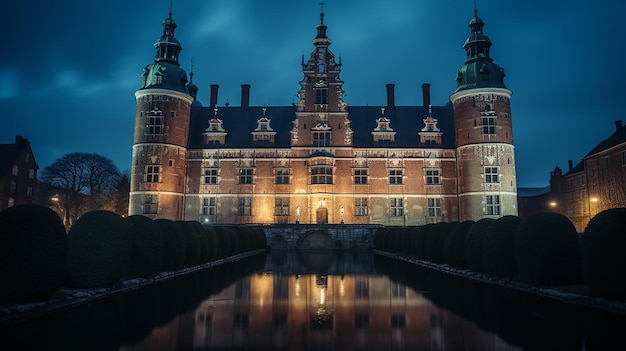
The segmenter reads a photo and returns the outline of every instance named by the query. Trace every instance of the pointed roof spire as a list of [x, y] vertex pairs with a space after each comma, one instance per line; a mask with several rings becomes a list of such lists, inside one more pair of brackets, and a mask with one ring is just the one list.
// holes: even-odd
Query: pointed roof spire
[[320, 17], [320, 23], [317, 27], [317, 32], [318, 32], [316, 37], [313, 41], [314, 45], [330, 45], [331, 43], [330, 39], [327, 37], [326, 32], [327, 27], [324, 23], [324, 3], [323, 1], [319, 3], [321, 8]]

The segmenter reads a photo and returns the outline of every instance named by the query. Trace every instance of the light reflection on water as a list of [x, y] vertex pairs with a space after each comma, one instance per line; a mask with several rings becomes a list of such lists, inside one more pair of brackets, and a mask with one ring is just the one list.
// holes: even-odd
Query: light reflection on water
[[[474, 324], [445, 309], [438, 308], [421, 293], [374, 271], [371, 266], [354, 264], [354, 258], [327, 260], [318, 256], [287, 255], [276, 265], [276, 257], [269, 256], [265, 268], [282, 269], [251, 274], [202, 301], [196, 309], [178, 316], [166, 325], [154, 329], [139, 343], [123, 346], [123, 350], [189, 349], [276, 349], [299, 350], [386, 350], [390, 349], [427, 350], [523, 350], [518, 346], [509, 345], [495, 334], [484, 332]], [[362, 273], [327, 274], [338, 267], [349, 267]], [[317, 263], [312, 268], [310, 262]]]

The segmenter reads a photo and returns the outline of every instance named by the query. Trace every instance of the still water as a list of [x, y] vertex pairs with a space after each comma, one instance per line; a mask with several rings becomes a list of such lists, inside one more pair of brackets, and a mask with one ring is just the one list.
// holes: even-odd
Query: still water
[[626, 324], [624, 316], [589, 310], [469, 281], [363, 252], [333, 252], [319, 253], [273, 252], [167, 281], [80, 307], [56, 313], [3, 330], [2, 343], [19, 342], [18, 349], [149, 350], [267, 349], [295, 350], [624, 350]]

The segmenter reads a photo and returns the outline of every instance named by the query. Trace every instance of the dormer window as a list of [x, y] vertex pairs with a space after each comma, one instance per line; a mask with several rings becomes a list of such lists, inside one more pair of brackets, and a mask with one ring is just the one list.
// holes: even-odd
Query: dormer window
[[266, 107], [263, 108], [263, 113], [262, 117], [257, 120], [257, 125], [256, 130], [252, 131], [253, 141], [254, 143], [266, 141], [273, 144], [276, 133], [270, 126], [271, 120], [266, 117]]
[[437, 146], [442, 144], [442, 133], [438, 127], [438, 120], [432, 116], [432, 109], [429, 104], [428, 115], [423, 121], [424, 126], [418, 134], [420, 139], [420, 143], [426, 146], [428, 145]]
[[378, 142], [385, 141], [392, 142], [395, 140], [395, 136], [396, 132], [390, 126], [391, 120], [384, 116], [385, 108], [381, 108], [381, 115], [376, 121], [377, 125], [373, 132], [371, 132], [374, 142]]
[[227, 134], [223, 126], [223, 121], [217, 117], [218, 110], [216, 107], [214, 110], [214, 117], [209, 120], [209, 124], [204, 133], [203, 132], [204, 138], [204, 143], [207, 144], [221, 144], [221, 145], [225, 144], [225, 139]]
[[318, 65], [318, 73], [325, 73], [325, 64], [321, 63], [319, 64]]

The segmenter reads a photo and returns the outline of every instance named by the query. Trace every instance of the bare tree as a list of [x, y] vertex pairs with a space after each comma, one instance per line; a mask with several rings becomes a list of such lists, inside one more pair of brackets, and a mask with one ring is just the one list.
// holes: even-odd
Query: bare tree
[[85, 211], [101, 207], [107, 196], [114, 192], [120, 177], [120, 172], [111, 160], [98, 154], [92, 153], [71, 153], [63, 156], [44, 168], [39, 179], [58, 191], [58, 200], [63, 209], [65, 225], [70, 225]]

